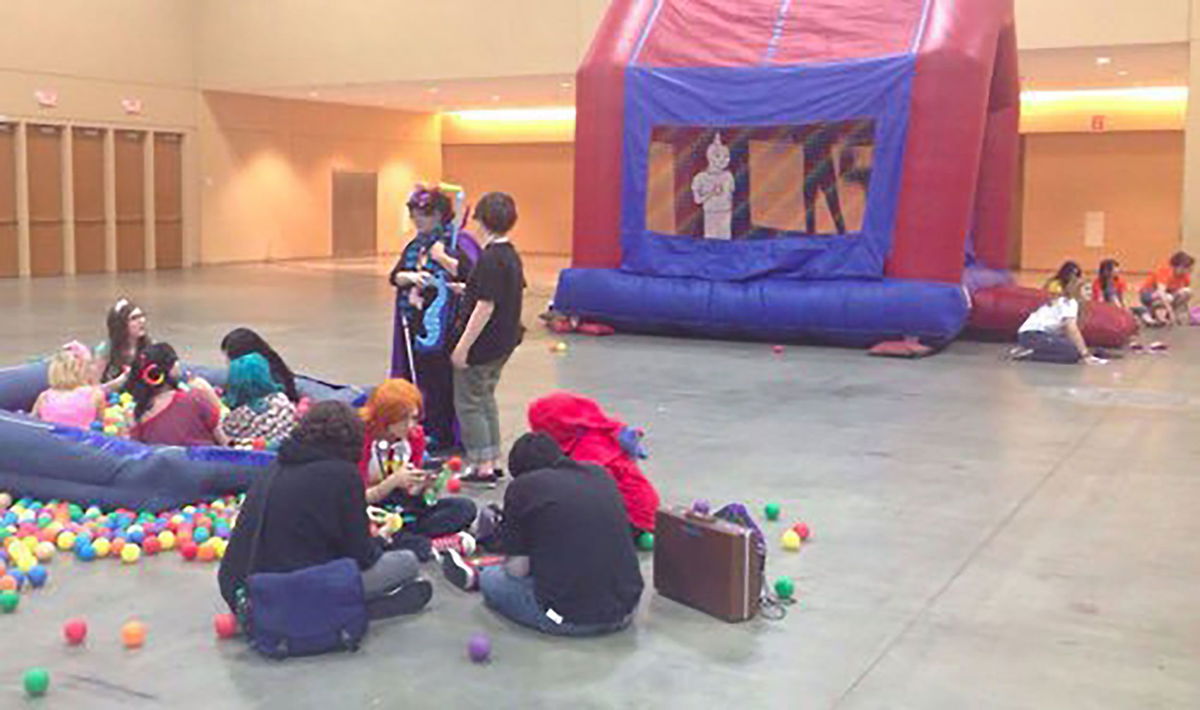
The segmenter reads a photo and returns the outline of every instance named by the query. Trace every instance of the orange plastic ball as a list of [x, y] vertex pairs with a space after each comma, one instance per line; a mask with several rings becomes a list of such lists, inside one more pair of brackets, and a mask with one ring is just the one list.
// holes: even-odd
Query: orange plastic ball
[[136, 620], [132, 620], [123, 625], [120, 631], [122, 642], [127, 648], [138, 648], [144, 645], [147, 634], [147, 626], [141, 622]]

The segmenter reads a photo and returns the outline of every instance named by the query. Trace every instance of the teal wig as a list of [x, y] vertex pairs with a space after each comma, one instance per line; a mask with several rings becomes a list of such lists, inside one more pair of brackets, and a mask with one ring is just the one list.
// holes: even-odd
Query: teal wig
[[231, 410], [243, 405], [248, 405], [257, 412], [263, 411], [266, 407], [265, 399], [271, 395], [283, 391], [283, 387], [273, 380], [268, 361], [259, 353], [250, 353], [234, 359], [230, 363], [223, 401]]

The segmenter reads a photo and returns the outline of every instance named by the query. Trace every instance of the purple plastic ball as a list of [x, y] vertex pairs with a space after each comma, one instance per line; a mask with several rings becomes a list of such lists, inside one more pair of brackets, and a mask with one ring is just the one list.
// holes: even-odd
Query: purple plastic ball
[[701, 499], [693, 501], [692, 508], [693, 512], [699, 515], [708, 515], [711, 511], [711, 506], [709, 501]]
[[468, 645], [468, 655], [471, 660], [476, 663], [483, 663], [489, 660], [491, 649], [491, 643], [490, 638], [485, 634], [481, 633], [477, 633], [471, 636]]

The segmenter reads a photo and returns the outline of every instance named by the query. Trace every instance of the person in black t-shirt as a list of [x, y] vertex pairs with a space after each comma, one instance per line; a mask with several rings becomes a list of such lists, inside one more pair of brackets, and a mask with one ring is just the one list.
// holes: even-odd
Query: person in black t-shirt
[[620, 630], [630, 625], [644, 586], [621, 498], [613, 481], [602, 468], [571, 461], [548, 434], [530, 433], [515, 441], [508, 461], [515, 480], [506, 489], [500, 537], [508, 558], [502, 565], [482, 567], [477, 573], [455, 550], [447, 551], [441, 560], [447, 579], [462, 589], [480, 588], [487, 605], [512, 621], [553, 635], [576, 636], [596, 635]]
[[507, 236], [517, 220], [516, 204], [509, 195], [492, 191], [482, 197], [476, 207], [475, 217], [481, 226], [485, 247], [467, 282], [461, 315], [460, 337], [451, 357], [454, 368], [454, 399], [467, 461], [472, 470], [461, 478], [466, 482], [494, 486], [500, 474], [497, 469], [501, 455], [499, 415], [495, 395], [503, 367], [524, 336], [521, 321], [522, 297], [525, 284], [521, 259]]

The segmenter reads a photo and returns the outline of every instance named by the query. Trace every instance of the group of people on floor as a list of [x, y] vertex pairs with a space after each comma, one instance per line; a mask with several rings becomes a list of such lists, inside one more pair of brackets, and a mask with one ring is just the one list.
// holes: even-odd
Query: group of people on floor
[[1085, 293], [1088, 287], [1081, 267], [1074, 261], [1066, 261], [1044, 286], [1050, 297], [1024, 321], [1019, 330], [1017, 347], [1012, 353], [1013, 358], [1064, 364], [1100, 363], [1104, 361], [1087, 343], [1080, 325], [1082, 312], [1091, 303], [1105, 303], [1129, 310], [1146, 328], [1190, 323], [1191, 273], [1195, 265], [1195, 258], [1182, 251], [1176, 253], [1164, 264], [1151, 272], [1139, 288], [1137, 303], [1127, 302], [1127, 286], [1120, 273], [1120, 264], [1114, 259], [1106, 259], [1100, 263], [1097, 275], [1090, 286], [1090, 300]]

